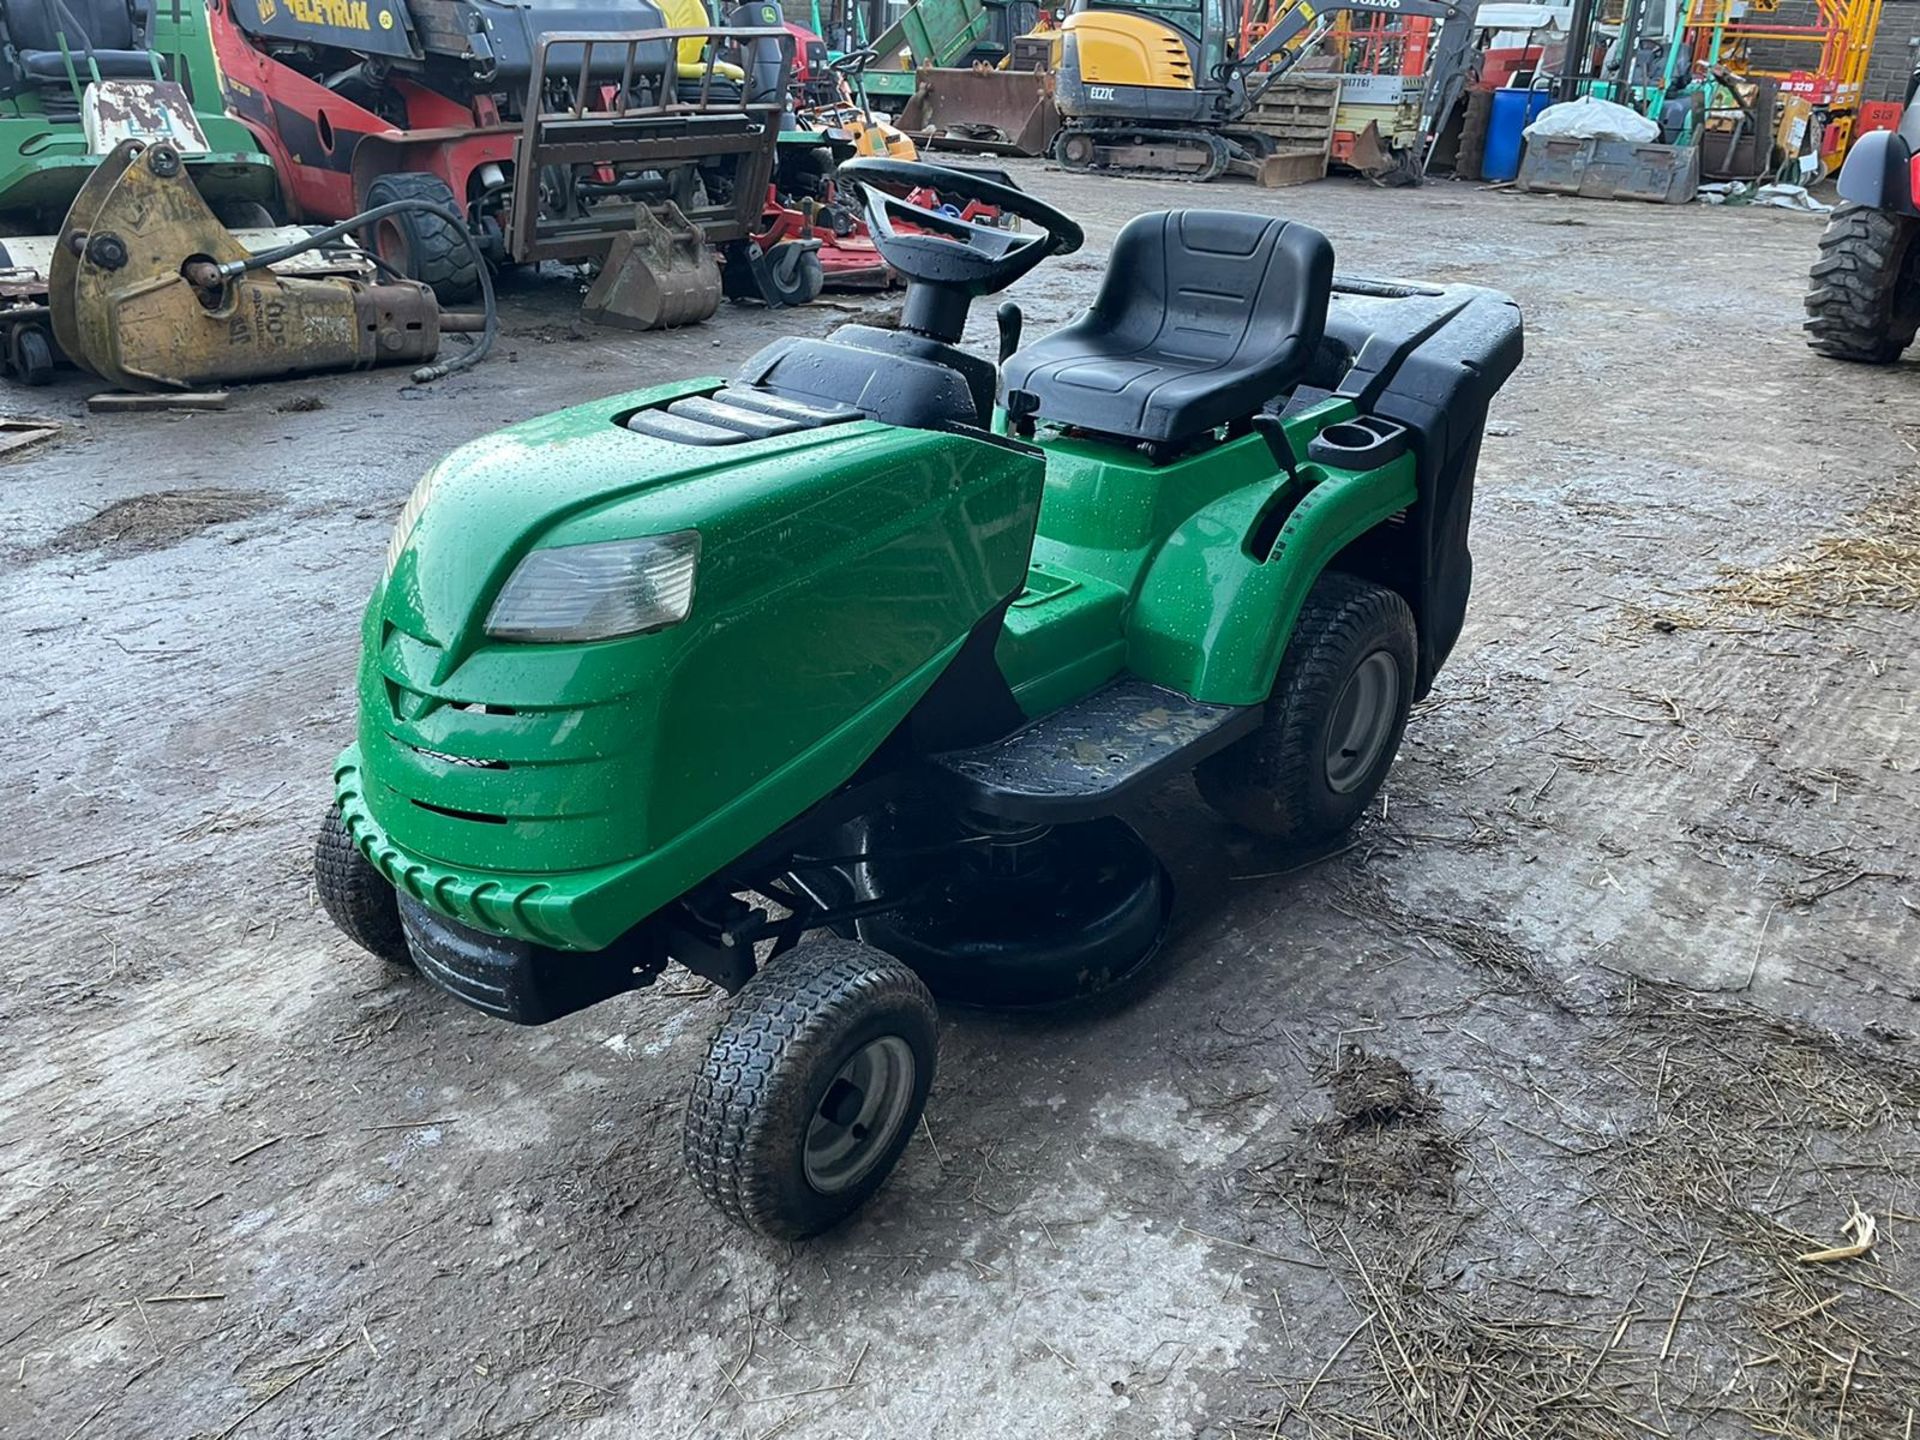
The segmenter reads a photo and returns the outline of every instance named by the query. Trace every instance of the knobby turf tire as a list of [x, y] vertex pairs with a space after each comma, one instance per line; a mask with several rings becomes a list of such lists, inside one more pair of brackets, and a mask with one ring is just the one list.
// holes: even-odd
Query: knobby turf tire
[[413, 960], [403, 929], [396, 896], [392, 886], [357, 849], [337, 807], [329, 810], [316, 837], [314, 857], [315, 886], [321, 905], [336, 927], [351, 941], [383, 961], [398, 967], [413, 969]]
[[[729, 1220], [772, 1239], [798, 1240], [821, 1233], [860, 1207], [884, 1182], [912, 1137], [930, 1087], [937, 1058], [936, 1012], [928, 988], [909, 967], [874, 947], [839, 938], [819, 938], [769, 963], [742, 988], [712, 1044], [690, 1095], [683, 1140], [685, 1163], [703, 1194]], [[807, 1182], [803, 1154], [808, 1125], [842, 1064], [860, 1048], [888, 1034], [904, 1039], [915, 1060], [912, 1095], [896, 1131], [866, 1174], [846, 1189], [824, 1195]]]
[[[1258, 729], [1197, 766], [1194, 779], [1203, 797], [1223, 818], [1301, 849], [1322, 844], [1345, 832], [1360, 818], [1386, 778], [1404, 732], [1416, 674], [1416, 626], [1407, 604], [1399, 594], [1346, 573], [1330, 571], [1320, 577], [1302, 605]], [[1396, 710], [1384, 747], [1358, 787], [1344, 793], [1333, 790], [1326, 777], [1325, 754], [1333, 710], [1349, 678], [1368, 656], [1382, 649], [1392, 656], [1398, 667]]]
[[1805, 301], [1808, 344], [1819, 353], [1842, 360], [1872, 364], [1891, 364], [1909, 347], [1920, 327], [1920, 283], [1916, 283], [1916, 263], [1920, 260], [1920, 220], [1852, 202], [1843, 202], [1834, 210], [1821, 237]]

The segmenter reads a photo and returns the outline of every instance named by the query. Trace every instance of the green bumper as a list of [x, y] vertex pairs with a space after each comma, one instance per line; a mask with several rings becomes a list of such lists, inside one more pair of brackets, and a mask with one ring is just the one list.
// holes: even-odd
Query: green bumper
[[639, 861], [556, 875], [531, 876], [452, 867], [413, 854], [394, 843], [376, 821], [367, 802], [360, 748], [355, 744], [340, 756], [334, 771], [335, 799], [357, 848], [392, 885], [440, 913], [473, 927], [559, 949], [596, 950], [613, 942], [628, 926], [609, 920], [607, 911], [632, 884]]

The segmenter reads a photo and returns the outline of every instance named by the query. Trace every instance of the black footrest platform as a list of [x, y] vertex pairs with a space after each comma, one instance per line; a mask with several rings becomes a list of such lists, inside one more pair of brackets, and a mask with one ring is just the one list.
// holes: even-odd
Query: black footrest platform
[[932, 762], [952, 782], [961, 802], [976, 811], [1003, 819], [1039, 823], [1070, 823], [1108, 814], [1133, 793], [1192, 766], [1257, 726], [1263, 707], [1207, 704], [1140, 680], [1127, 679], [1042, 718], [1003, 739], [982, 746], [933, 756]]

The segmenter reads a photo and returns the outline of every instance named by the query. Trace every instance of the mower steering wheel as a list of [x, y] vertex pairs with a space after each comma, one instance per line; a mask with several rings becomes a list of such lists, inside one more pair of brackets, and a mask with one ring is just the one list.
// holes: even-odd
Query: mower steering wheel
[[[880, 157], [857, 157], [838, 166], [838, 177], [858, 183], [874, 244], [885, 261], [909, 280], [973, 298], [1003, 290], [1049, 256], [1077, 251], [1085, 240], [1082, 230], [1070, 217], [1023, 191], [974, 173], [920, 162]], [[907, 201], [905, 195], [923, 187], [938, 191], [943, 204], [962, 204], [970, 200], [998, 208], [1036, 226], [1038, 234], [977, 224]], [[913, 228], [895, 229], [896, 219]]]
[[857, 75], [878, 58], [878, 52], [871, 48], [864, 48], [844, 54], [829, 61], [827, 68], [831, 71], [844, 75]]

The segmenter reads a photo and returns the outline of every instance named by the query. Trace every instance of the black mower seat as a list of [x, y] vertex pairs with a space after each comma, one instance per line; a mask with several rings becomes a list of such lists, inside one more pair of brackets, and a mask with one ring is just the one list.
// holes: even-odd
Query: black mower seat
[[1255, 411], [1304, 377], [1324, 333], [1334, 257], [1327, 237], [1300, 223], [1233, 212], [1190, 210], [1139, 215], [1119, 233], [1095, 304], [1083, 317], [1009, 357], [1002, 370], [1006, 391], [1023, 390], [1037, 396], [1040, 419], [1144, 441], [1179, 442]]
[[68, 80], [67, 61], [60, 48], [63, 37], [75, 70], [83, 82], [90, 77], [89, 59], [103, 78], [154, 78], [154, 58], [145, 46], [151, 18], [151, 0], [7, 0], [3, 8], [6, 37], [16, 52], [21, 73], [33, 80], [65, 84]]

